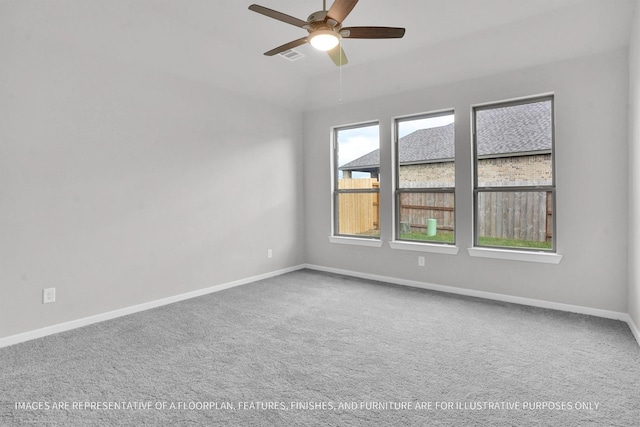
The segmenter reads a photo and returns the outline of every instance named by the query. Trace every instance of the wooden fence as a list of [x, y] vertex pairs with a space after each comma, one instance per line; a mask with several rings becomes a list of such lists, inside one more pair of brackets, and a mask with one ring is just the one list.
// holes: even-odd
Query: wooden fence
[[478, 223], [480, 236], [543, 242], [552, 242], [552, 225], [553, 205], [551, 192], [479, 192], [478, 197]]
[[427, 219], [436, 219], [437, 223], [437, 230], [450, 232], [454, 230], [455, 221], [454, 214], [454, 193], [402, 193], [400, 196], [400, 214], [401, 232], [426, 232], [427, 224]]
[[[544, 242], [552, 242], [552, 192], [480, 192], [478, 196], [478, 218], [479, 236], [486, 237]], [[421, 232], [426, 231], [428, 219], [437, 219], [437, 231], [452, 231], [454, 227], [454, 193], [403, 193], [400, 199], [400, 211], [401, 231]], [[403, 226], [409, 229], [402, 230]]]
[[[478, 216], [477, 220], [479, 236], [545, 242], [551, 242], [552, 238], [553, 209], [552, 192], [479, 192], [478, 197]], [[454, 193], [403, 193], [400, 197], [400, 219], [402, 232], [426, 232], [428, 219], [436, 219], [438, 231], [452, 232], [455, 226]], [[338, 203], [339, 211], [339, 234], [354, 234], [379, 235], [379, 193], [368, 193], [346, 194], [339, 195]], [[340, 179], [339, 188], [347, 189], [380, 188], [377, 179], [366, 179]]]
[[[340, 193], [338, 201], [338, 231], [340, 234], [361, 235], [379, 235], [379, 193]], [[367, 178], [350, 179], [349, 178], [339, 179], [339, 189], [364, 189], [379, 188], [379, 183], [377, 179]]]

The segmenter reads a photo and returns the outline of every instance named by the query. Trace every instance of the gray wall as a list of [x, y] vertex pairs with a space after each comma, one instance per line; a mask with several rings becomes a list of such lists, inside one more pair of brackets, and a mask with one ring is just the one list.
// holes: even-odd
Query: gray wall
[[[130, 62], [124, 63], [105, 55], [38, 36], [36, 31], [9, 30], [3, 25], [0, 52], [0, 337], [3, 337], [289, 267], [303, 263], [302, 114], [192, 79]], [[42, 305], [42, 289], [56, 287], [57, 303]], [[267, 260], [268, 248], [273, 249], [274, 257]]]
[[639, 168], [640, 162], [640, 0], [636, 0], [633, 29], [630, 41], [629, 56], [630, 67], [629, 126], [629, 220], [629, 300], [628, 311], [636, 326], [640, 328], [640, 201], [640, 172]]
[[[582, 37], [565, 37], [551, 31], [524, 56], [521, 42], [548, 19], [546, 15], [509, 26], [519, 37], [503, 37], [503, 32], [489, 32], [404, 54], [405, 68], [387, 60], [344, 70], [344, 104], [338, 104], [338, 74], [312, 76], [305, 98], [302, 78], [285, 74], [289, 66], [238, 52], [231, 67], [219, 67], [219, 56], [198, 55], [213, 49], [229, 60], [234, 49], [185, 30], [168, 15], [136, 16], [141, 20], [163, 28], [162, 38], [137, 49], [123, 49], [133, 35], [123, 24], [122, 8], [129, 10], [129, 2], [105, 9], [79, 1], [67, 9], [40, 2], [5, 2], [0, 5], [0, 266], [0, 338], [308, 262], [317, 265], [631, 313], [640, 325], [640, 269], [635, 261], [640, 247], [640, 177], [634, 166], [639, 162], [638, 1], [632, 40], [629, 79], [626, 48], [614, 51], [595, 30]], [[456, 107], [458, 240], [461, 251], [457, 256], [426, 254], [427, 268], [417, 267], [417, 253], [348, 246], [330, 244], [329, 127], [378, 118], [382, 135], [390, 136], [392, 116]], [[560, 266], [470, 258], [465, 249], [472, 243], [469, 105], [550, 91], [557, 93], [558, 249], [565, 256]], [[386, 243], [391, 236], [390, 140], [382, 139], [382, 236]], [[617, 8], [618, 18], [603, 20], [608, 35], [615, 32], [620, 48], [626, 41], [625, 25], [617, 25], [623, 9]], [[600, 7], [566, 11], [566, 19], [613, 10], [603, 2]], [[550, 42], [566, 45], [565, 53], [550, 57], [542, 55]], [[42, 305], [42, 289], [56, 287], [57, 303]], [[632, 85], [630, 124], [627, 128], [628, 81]], [[318, 109], [303, 114], [282, 105], [302, 106]], [[487, 49], [495, 53], [490, 61], [478, 61]], [[630, 177], [627, 182], [627, 145], [630, 151]], [[269, 247], [274, 251], [274, 259], [265, 258]], [[423, 58], [450, 58], [437, 63]], [[116, 35], [120, 43], [105, 43]], [[536, 66], [543, 57], [549, 65]]]
[[[369, 101], [334, 106], [305, 113], [304, 129], [305, 187], [305, 211], [307, 262], [322, 266], [425, 282], [620, 312], [627, 312], [627, 121], [628, 75], [627, 48], [448, 84], [380, 97]], [[470, 126], [470, 105], [542, 93], [556, 92], [557, 248], [564, 257], [560, 265], [550, 265], [469, 257], [466, 249], [472, 245], [472, 192]], [[462, 248], [457, 256], [391, 250], [386, 242], [391, 239], [391, 123], [394, 116], [444, 109], [456, 108], [457, 244]], [[383, 248], [374, 248], [331, 244], [326, 237], [330, 235], [330, 127], [358, 122], [379, 119], [381, 140], [381, 219]], [[426, 256], [426, 267], [417, 267], [417, 255]]]

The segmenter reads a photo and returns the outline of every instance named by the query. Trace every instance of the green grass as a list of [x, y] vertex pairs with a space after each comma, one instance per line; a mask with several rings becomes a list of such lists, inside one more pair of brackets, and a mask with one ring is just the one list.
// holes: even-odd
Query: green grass
[[365, 232], [356, 234], [358, 236], [362, 236], [379, 238], [380, 236], [380, 230], [373, 230], [373, 229]]

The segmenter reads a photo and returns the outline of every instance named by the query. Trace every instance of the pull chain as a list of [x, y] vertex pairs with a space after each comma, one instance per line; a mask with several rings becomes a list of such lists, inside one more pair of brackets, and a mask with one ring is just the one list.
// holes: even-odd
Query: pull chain
[[340, 37], [339, 44], [339, 50], [340, 48], [339, 57], [340, 55], [339, 64], [340, 62], [339, 71], [339, 103], [342, 104], [343, 102], [342, 96], [343, 92], [342, 73], [342, 51], [343, 53], [342, 44], [342, 40]]

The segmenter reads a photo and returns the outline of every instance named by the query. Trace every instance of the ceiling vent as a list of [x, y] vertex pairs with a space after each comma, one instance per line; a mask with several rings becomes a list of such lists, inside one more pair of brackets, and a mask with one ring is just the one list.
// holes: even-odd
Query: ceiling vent
[[300, 59], [304, 57], [305, 55], [293, 49], [289, 49], [279, 54], [281, 56], [290, 61], [295, 61]]

